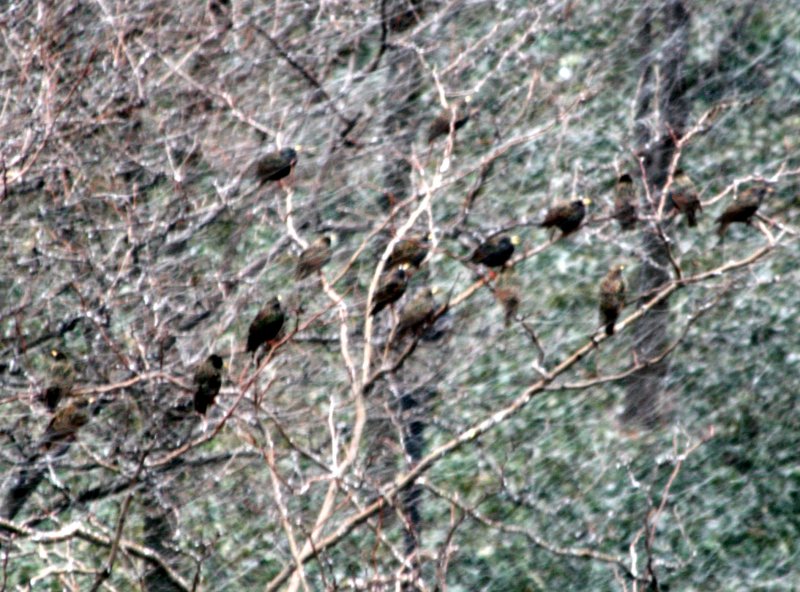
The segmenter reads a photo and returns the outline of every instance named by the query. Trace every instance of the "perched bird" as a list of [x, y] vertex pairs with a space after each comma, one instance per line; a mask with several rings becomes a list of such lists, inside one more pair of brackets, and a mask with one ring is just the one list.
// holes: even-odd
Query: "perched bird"
[[318, 271], [330, 260], [332, 255], [331, 246], [332, 241], [330, 236], [325, 235], [317, 239], [306, 248], [301, 254], [297, 263], [295, 275], [296, 280], [302, 279]]
[[454, 102], [451, 106], [441, 111], [440, 113], [431, 123], [428, 130], [427, 139], [429, 145], [439, 137], [450, 133], [451, 123], [452, 122], [454, 130], [458, 130], [466, 124], [471, 116], [474, 112], [469, 110], [468, 105], [470, 101], [469, 96], [463, 100]]
[[194, 384], [195, 388], [194, 397], [194, 409], [201, 414], [205, 414], [207, 410], [213, 403], [221, 387], [222, 381], [223, 360], [218, 354], [211, 354], [202, 362], [197, 366], [194, 376]]
[[502, 306], [505, 312], [505, 326], [509, 327], [516, 316], [521, 300], [521, 288], [518, 277], [513, 268], [505, 268], [499, 275], [495, 287], [495, 296]]
[[74, 439], [77, 431], [89, 421], [88, 407], [89, 401], [85, 399], [79, 400], [72, 400], [56, 411], [48, 425], [42, 437], [41, 447], [45, 450], [49, 449], [51, 445], [57, 442]]
[[400, 336], [410, 332], [416, 332], [422, 329], [431, 321], [436, 310], [436, 303], [434, 297], [437, 289], [426, 286], [416, 291], [412, 299], [405, 305], [400, 313], [397, 328], [397, 334]]
[[544, 220], [539, 226], [549, 228], [555, 227], [562, 231], [562, 236], [566, 236], [579, 228], [586, 212], [586, 207], [592, 203], [589, 198], [583, 198], [570, 201], [566, 201], [557, 203], [548, 210]]
[[625, 304], [625, 294], [626, 288], [622, 273], [624, 269], [624, 265], [613, 265], [600, 284], [600, 304], [599, 308], [601, 321], [605, 327], [605, 333], [610, 336], [614, 334], [614, 326]]
[[700, 203], [697, 190], [694, 184], [685, 172], [681, 169], [677, 169], [674, 174], [673, 183], [669, 190], [668, 197], [670, 206], [681, 213], [685, 213], [688, 226], [693, 227], [697, 226], [696, 213], [698, 210], [702, 212], [702, 207]]
[[621, 230], [629, 230], [635, 227], [637, 222], [637, 194], [633, 179], [629, 174], [622, 174], [618, 179], [615, 186], [614, 195], [614, 208], [613, 217], [619, 222]]
[[407, 269], [408, 265], [404, 263], [384, 276], [376, 290], [373, 297], [373, 305], [370, 314], [375, 315], [388, 305], [393, 303], [399, 299], [406, 290], [408, 279]]
[[56, 349], [50, 351], [51, 360], [50, 375], [50, 380], [41, 396], [50, 412], [54, 412], [61, 400], [67, 398], [70, 394], [74, 385], [75, 379], [75, 371], [72, 363], [64, 353]]
[[429, 235], [423, 236], [412, 235], [398, 241], [395, 245], [387, 261], [386, 268], [390, 269], [405, 263], [418, 269], [430, 250]]
[[280, 301], [277, 297], [273, 297], [267, 305], [259, 311], [249, 328], [246, 352], [255, 352], [259, 346], [275, 339], [279, 334], [285, 320], [285, 315], [282, 309]]
[[256, 175], [261, 183], [280, 180], [288, 176], [291, 172], [297, 161], [297, 153], [295, 149], [291, 148], [284, 148], [284, 149], [267, 153], [256, 162]]
[[477, 247], [470, 258], [470, 262], [477, 264], [481, 264], [487, 267], [502, 267], [512, 256], [516, 246], [520, 244], [520, 238], [515, 235], [510, 237], [506, 236], [500, 236], [488, 239]]
[[760, 206], [766, 194], [774, 192], [773, 187], [763, 181], [753, 185], [734, 198], [734, 203], [728, 206], [722, 214], [715, 220], [719, 223], [718, 234], [722, 241], [729, 225], [736, 222], [747, 224], [751, 223], [753, 217]]

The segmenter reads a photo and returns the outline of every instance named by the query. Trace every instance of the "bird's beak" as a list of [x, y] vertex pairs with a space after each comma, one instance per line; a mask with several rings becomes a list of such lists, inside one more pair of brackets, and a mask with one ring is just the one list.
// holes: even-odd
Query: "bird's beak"
[[435, 295], [441, 292], [441, 289], [437, 286], [433, 286], [431, 289], [431, 294], [434, 295]]
[[592, 200], [590, 198], [586, 197], [582, 199], [582, 201], [586, 207], [592, 204]]
[[303, 151], [304, 147], [300, 144], [296, 144], [294, 147], [294, 150], [299, 153]]
[[521, 238], [517, 235], [513, 235], [510, 240], [511, 240], [512, 245], [517, 246], [521, 243]]

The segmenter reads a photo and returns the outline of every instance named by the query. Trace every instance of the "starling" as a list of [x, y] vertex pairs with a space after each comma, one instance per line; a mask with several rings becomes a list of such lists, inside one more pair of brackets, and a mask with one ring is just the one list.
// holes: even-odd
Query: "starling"
[[605, 333], [610, 336], [614, 334], [614, 326], [625, 303], [625, 284], [622, 274], [624, 267], [623, 265], [614, 265], [609, 271], [600, 284], [600, 318], [605, 327]]
[[560, 202], [551, 207], [548, 211], [544, 220], [539, 226], [549, 228], [556, 227], [562, 232], [562, 236], [566, 236], [579, 228], [586, 212], [586, 206], [591, 205], [591, 201], [588, 197], [567, 202]]
[[702, 207], [700, 203], [695, 185], [683, 170], [677, 169], [674, 175], [673, 183], [669, 191], [668, 196], [670, 207], [686, 215], [687, 222], [689, 227], [693, 227], [697, 226], [696, 213], [698, 210], [702, 212]]
[[515, 246], [520, 244], [520, 238], [515, 235], [511, 237], [505, 236], [495, 237], [487, 240], [477, 247], [470, 258], [471, 263], [481, 264], [487, 267], [502, 267], [511, 257], [515, 249]]
[[55, 412], [42, 437], [42, 449], [48, 450], [53, 443], [66, 440], [73, 439], [78, 430], [89, 421], [89, 416], [87, 411], [88, 401], [84, 399], [76, 401], [70, 401]]
[[615, 186], [614, 195], [614, 208], [613, 217], [619, 222], [621, 230], [629, 230], [635, 227], [637, 222], [637, 194], [633, 179], [629, 174], [624, 174], [619, 177]]
[[289, 175], [297, 161], [297, 153], [295, 149], [291, 148], [285, 148], [279, 151], [276, 151], [265, 154], [256, 164], [256, 175], [261, 183], [281, 180]]
[[52, 412], [58, 407], [59, 402], [69, 396], [74, 385], [75, 377], [75, 373], [74, 368], [71, 362], [64, 353], [56, 349], [51, 349], [50, 354], [52, 361], [50, 371], [50, 381], [43, 392], [42, 397], [49, 411]]
[[370, 315], [375, 315], [388, 305], [393, 303], [399, 299], [405, 291], [407, 286], [408, 276], [406, 272], [407, 264], [403, 264], [384, 276], [373, 296], [373, 304]]
[[512, 268], [507, 268], [502, 271], [498, 277], [495, 287], [495, 295], [503, 307], [505, 312], [505, 326], [509, 328], [517, 313], [521, 300], [521, 291], [518, 276]]
[[429, 127], [427, 138], [428, 144], [430, 144], [439, 137], [445, 135], [449, 135], [452, 120], [454, 131], [459, 129], [465, 125], [474, 111], [468, 110], [469, 97], [462, 101], [458, 101], [449, 107], [443, 110], [432, 122]]
[[435, 290], [427, 286], [420, 289], [415, 293], [413, 298], [405, 305], [400, 314], [397, 329], [398, 335], [403, 335], [410, 332], [416, 332], [424, 328], [431, 321], [436, 310], [436, 303], [434, 298]]
[[201, 414], [205, 414], [207, 410], [213, 403], [221, 387], [222, 379], [223, 360], [218, 354], [211, 354], [202, 362], [197, 367], [195, 371], [194, 378], [195, 391], [194, 394], [194, 409]]
[[277, 297], [273, 297], [269, 304], [260, 310], [251, 324], [249, 328], [246, 351], [254, 353], [261, 344], [274, 340], [279, 334], [285, 320], [285, 315], [281, 307], [281, 303]]
[[734, 203], [727, 207], [723, 213], [715, 220], [719, 223], [718, 234], [722, 240], [730, 224], [736, 222], [750, 224], [765, 195], [774, 191], [772, 187], [764, 182], [760, 182], [744, 190], [741, 194], [734, 198]]
[[399, 241], [395, 245], [386, 263], [386, 268], [390, 269], [403, 264], [407, 264], [419, 268], [429, 251], [430, 245], [428, 241], [428, 235], [424, 236], [410, 236]]
[[312, 243], [301, 253], [296, 267], [295, 278], [299, 280], [304, 278], [318, 271], [330, 260], [332, 255], [331, 246], [332, 241], [330, 236], [324, 236], [317, 239]]

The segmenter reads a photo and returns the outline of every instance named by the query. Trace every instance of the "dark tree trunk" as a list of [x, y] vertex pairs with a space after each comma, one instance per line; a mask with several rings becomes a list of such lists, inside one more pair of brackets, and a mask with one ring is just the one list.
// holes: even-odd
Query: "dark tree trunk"
[[17, 514], [22, 508], [30, 497], [35, 491], [44, 477], [46, 469], [44, 465], [33, 460], [28, 463], [24, 467], [20, 467], [13, 481], [5, 494], [0, 514], [4, 519], [13, 520]]
[[[423, 432], [425, 427], [421, 414], [423, 409], [417, 396], [407, 392], [401, 398], [401, 419], [403, 427], [403, 447], [409, 468], [415, 466], [422, 457], [424, 446]], [[420, 543], [419, 538], [421, 523], [421, 487], [417, 484], [412, 482], [402, 493], [402, 503], [406, 518], [405, 543], [405, 552], [414, 567], [414, 571], [418, 571], [418, 561], [416, 557], [416, 553]], [[409, 592], [418, 589], [411, 584], [406, 584], [403, 588], [405, 592]]]
[[[144, 501], [144, 545], [157, 552], [160, 556], [168, 559], [175, 556], [175, 552], [166, 543], [173, 538], [174, 530], [168, 511], [161, 507], [156, 499], [148, 494]], [[171, 579], [161, 566], [149, 566], [144, 579], [145, 588], [146, 592], [174, 592], [182, 590]]]
[[385, 137], [389, 145], [388, 157], [384, 167], [384, 190], [389, 206], [408, 197], [410, 186], [411, 167], [408, 158], [412, 151], [412, 145], [416, 128], [412, 121], [417, 111], [417, 99], [420, 93], [421, 73], [417, 57], [412, 49], [393, 47], [388, 52], [386, 58], [387, 79], [386, 84], [387, 91], [384, 100], [384, 119], [383, 124]]
[[[409, 197], [411, 190], [410, 180], [411, 168], [408, 158], [412, 151], [416, 127], [412, 122], [418, 111], [417, 100], [421, 92], [422, 75], [418, 59], [412, 49], [390, 46], [386, 56], [387, 79], [386, 84], [387, 92], [384, 99], [384, 133], [390, 145], [387, 162], [384, 167], [384, 180], [385, 194], [389, 207]], [[405, 552], [410, 568], [407, 574], [413, 581], [419, 573], [418, 551], [420, 531], [420, 490], [416, 484], [411, 484], [403, 493], [401, 499], [405, 516]], [[423, 425], [418, 416], [420, 407], [416, 397], [406, 394], [401, 397], [401, 415], [404, 453], [408, 464], [413, 466], [420, 458], [424, 443], [422, 434]], [[422, 0], [383, 0], [384, 26], [390, 31], [398, 31], [407, 27], [398, 25], [398, 16], [408, 16], [402, 21], [410, 26], [425, 12]], [[410, 592], [418, 588], [411, 582], [403, 584], [403, 592]], [[385, 20], [391, 15], [391, 21]]]
[[[690, 27], [689, 13], [682, 0], [667, 0], [660, 5], [665, 39], [658, 49], [653, 42], [653, 24], [656, 13], [650, 5], [642, 10], [638, 36], [639, 51], [642, 56], [641, 71], [641, 88], [636, 111], [636, 138], [654, 205], [643, 196], [642, 211], [654, 217], [661, 198], [663, 187], [668, 178], [670, 164], [675, 152], [675, 140], [685, 132], [689, 111], [683, 67], [687, 56]], [[639, 427], [653, 427], [667, 419], [662, 399], [663, 385], [668, 369], [667, 360], [658, 363], [639, 370], [628, 380], [623, 421], [629, 425]], [[670, 279], [670, 265], [666, 246], [655, 224], [665, 224], [660, 220], [655, 220], [645, 227], [642, 236], [642, 259], [637, 283], [643, 302]], [[634, 333], [634, 352], [639, 362], [651, 359], [663, 352], [668, 342], [669, 302], [666, 298], [645, 314], [636, 325]]]

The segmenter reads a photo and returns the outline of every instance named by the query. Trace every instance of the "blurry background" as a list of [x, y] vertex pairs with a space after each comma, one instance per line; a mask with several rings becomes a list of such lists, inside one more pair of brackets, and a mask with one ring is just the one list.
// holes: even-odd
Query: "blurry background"
[[[796, 590], [800, 532], [798, 214], [800, 95], [800, 20], [795, 2], [372, 0], [302, 2], [97, 0], [7, 3], [0, 11], [0, 90], [0, 565], [4, 589], [61, 590]], [[365, 324], [367, 298], [390, 239], [427, 234], [431, 249], [400, 300]], [[599, 345], [598, 285], [613, 264], [624, 264], [628, 293], [622, 317], [640, 315]], [[260, 351], [256, 363], [244, 352], [248, 327], [260, 308], [278, 294], [286, 315], [282, 341]], [[774, 184], [752, 225], [733, 224], [721, 244], [713, 220], [758, 178]], [[191, 411], [194, 367], [214, 351], [225, 359], [223, 388], [204, 418]], [[480, 242], [499, 233], [520, 235], [512, 269], [496, 276], [466, 260]], [[438, 287], [436, 323], [409, 336], [392, 329], [398, 313], [424, 286]], [[538, 225], [553, 203], [591, 197], [583, 227], [560, 241]], [[679, 167], [692, 179], [703, 207], [694, 228], [665, 199]], [[637, 226], [624, 232], [612, 217], [617, 176], [631, 174], [640, 201]], [[332, 261], [318, 274], [295, 280], [296, 259], [308, 242], [335, 233]], [[260, 182], [255, 172], [261, 156], [295, 145], [300, 149], [292, 174], [278, 182]], [[53, 348], [69, 359], [71, 383], [54, 414], [40, 399], [60, 371]], [[430, 124], [447, 108], [443, 133], [429, 142]], [[65, 408], [76, 409], [80, 420], [57, 432]], [[520, 304], [507, 314], [502, 301], [509, 292]]]

